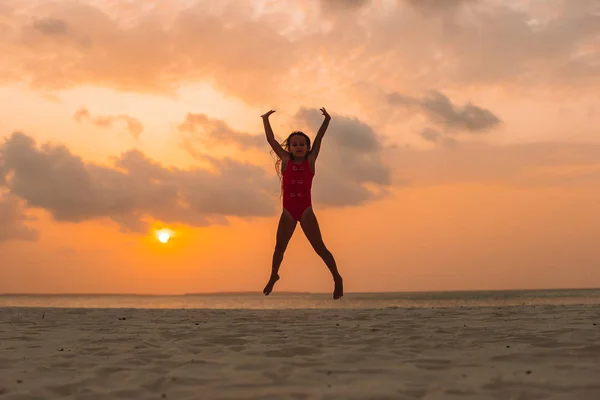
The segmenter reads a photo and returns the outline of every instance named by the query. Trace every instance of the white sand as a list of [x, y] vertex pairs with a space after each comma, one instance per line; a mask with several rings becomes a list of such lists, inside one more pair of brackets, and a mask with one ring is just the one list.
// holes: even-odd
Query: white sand
[[45, 399], [69, 397], [75, 399], [161, 398], [176, 399], [581, 399], [600, 399], [600, 307], [587, 305], [496, 308], [346, 310], [206, 310], [68, 309], [0, 308], [0, 399]]

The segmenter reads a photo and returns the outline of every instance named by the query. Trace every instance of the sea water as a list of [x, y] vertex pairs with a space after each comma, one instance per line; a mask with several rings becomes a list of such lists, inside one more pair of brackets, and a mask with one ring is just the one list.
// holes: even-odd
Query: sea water
[[39, 295], [23, 294], [0, 294], [0, 307], [42, 307], [65, 308], [161, 308], [184, 309], [279, 309], [339, 308], [380, 309], [391, 307], [408, 308], [492, 307], [504, 306], [600, 304], [600, 289], [557, 289], [551, 290], [466, 291], [438, 292], [390, 292], [368, 293], [348, 293], [340, 300], [333, 301], [330, 294], [273, 292], [267, 297], [260, 293], [222, 293], [200, 294], [166, 295], [98, 294]]

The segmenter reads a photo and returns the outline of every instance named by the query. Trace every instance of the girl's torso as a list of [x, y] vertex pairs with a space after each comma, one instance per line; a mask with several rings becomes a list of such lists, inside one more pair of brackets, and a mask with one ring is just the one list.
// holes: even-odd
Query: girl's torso
[[284, 203], [290, 201], [304, 201], [310, 203], [311, 199], [311, 191], [314, 174], [308, 159], [306, 159], [300, 164], [296, 164], [291, 158], [283, 165], [282, 186]]

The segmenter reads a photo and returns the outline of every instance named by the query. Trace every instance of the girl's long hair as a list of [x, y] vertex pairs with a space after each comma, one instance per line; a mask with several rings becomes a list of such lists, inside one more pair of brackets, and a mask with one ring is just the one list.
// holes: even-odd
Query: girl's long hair
[[[293, 131], [281, 144], [282, 148], [289, 154], [292, 161], [294, 158], [293, 154], [290, 151], [290, 142], [292, 137], [298, 135], [302, 136], [305, 138], [307, 145], [307, 157], [311, 150], [311, 141], [309, 137], [305, 133], [301, 131]], [[282, 160], [272, 149], [270, 152], [275, 159], [275, 168], [281, 184], [283, 175], [282, 166]], [[280, 184], [280, 199], [282, 195], [282, 189]]]

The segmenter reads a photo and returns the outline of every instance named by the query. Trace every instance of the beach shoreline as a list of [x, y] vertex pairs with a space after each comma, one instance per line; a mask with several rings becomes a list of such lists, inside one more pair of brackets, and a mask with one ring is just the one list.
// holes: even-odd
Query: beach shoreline
[[597, 399], [600, 395], [600, 309], [594, 305], [543, 305], [515, 307], [403, 308], [365, 309], [274, 309], [270, 310], [214, 309], [48, 308], [0, 307], [0, 391], [2, 399], [66, 398], [89, 399], [113, 398], [292, 399], [329, 399], [532, 398]]

